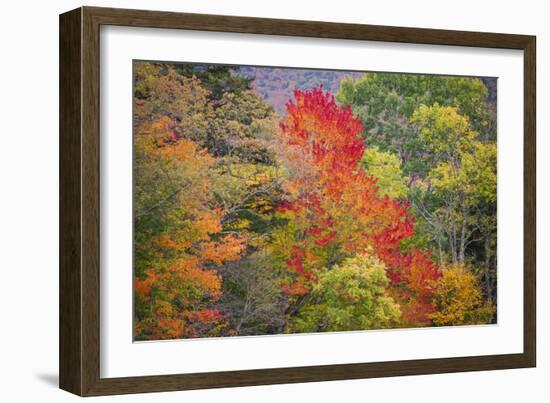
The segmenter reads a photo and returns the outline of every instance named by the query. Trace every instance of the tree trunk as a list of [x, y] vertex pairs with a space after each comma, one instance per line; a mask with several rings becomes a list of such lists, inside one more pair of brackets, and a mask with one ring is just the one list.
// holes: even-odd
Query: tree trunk
[[489, 236], [486, 236], [484, 244], [485, 260], [484, 264], [485, 290], [487, 298], [489, 301], [493, 302], [492, 284], [491, 277], [490, 269], [491, 255], [490, 240]]
[[437, 241], [439, 254], [440, 266], [444, 266], [444, 261], [442, 247], [441, 242], [441, 238], [442, 237], [438, 236]]
[[468, 215], [467, 211], [465, 211], [463, 215], [462, 226], [461, 228], [460, 243], [459, 257], [458, 259], [459, 263], [464, 263], [465, 257], [466, 242], [467, 240], [466, 231]]
[[450, 250], [451, 254], [452, 263], [457, 265], [458, 259], [457, 253], [456, 236], [456, 230], [453, 228], [452, 230], [448, 231], [449, 245]]

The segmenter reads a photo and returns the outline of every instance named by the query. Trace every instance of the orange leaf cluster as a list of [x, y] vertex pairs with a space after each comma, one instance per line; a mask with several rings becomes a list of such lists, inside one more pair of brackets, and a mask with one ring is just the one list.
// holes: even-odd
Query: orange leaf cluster
[[364, 145], [359, 135], [363, 129], [361, 122], [354, 118], [349, 108], [339, 107], [331, 94], [320, 89], [305, 92], [295, 91], [296, 102], [287, 104], [287, 117], [281, 125], [282, 151], [283, 157], [291, 168], [291, 177], [286, 188], [290, 200], [280, 205], [279, 210], [289, 213], [296, 219], [303, 230], [298, 239], [287, 262], [288, 270], [294, 274], [293, 281], [284, 285], [287, 294], [299, 295], [307, 292], [316, 276], [316, 272], [329, 263], [339, 253], [359, 253], [370, 247], [388, 267], [388, 275], [393, 285], [405, 290], [406, 298], [414, 298], [422, 307], [422, 317], [430, 311], [431, 282], [440, 276], [438, 269], [426, 253], [416, 250], [401, 252], [401, 241], [414, 235], [414, 219], [407, 214], [408, 203], [403, 204], [379, 193], [375, 178], [368, 176], [363, 169], [357, 168], [364, 151]]
[[241, 236], [221, 234], [224, 211], [210, 205], [208, 169], [215, 161], [206, 150], [201, 150], [192, 141], [172, 135], [173, 124], [168, 117], [162, 117], [150, 123], [144, 123], [140, 128], [141, 137], [137, 141], [137, 146], [153, 161], [159, 161], [168, 170], [182, 170], [182, 175], [190, 184], [183, 183], [181, 189], [173, 195], [174, 204], [168, 212], [170, 223], [161, 234], [151, 237], [150, 242], [151, 246], [150, 253], [153, 260], [141, 276], [134, 279], [135, 296], [150, 306], [151, 317], [140, 321], [136, 327], [138, 334], [147, 338], [159, 339], [164, 338], [194, 337], [197, 333], [195, 323], [209, 322], [205, 332], [218, 328], [212, 323], [218, 321], [221, 327], [226, 318], [220, 313], [206, 307], [220, 298], [222, 280], [216, 268], [228, 261], [238, 260], [246, 246], [246, 238]]

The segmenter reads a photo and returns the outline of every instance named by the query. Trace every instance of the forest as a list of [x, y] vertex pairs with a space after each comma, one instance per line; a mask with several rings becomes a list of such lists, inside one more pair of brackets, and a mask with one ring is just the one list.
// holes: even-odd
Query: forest
[[492, 324], [497, 322], [497, 191], [496, 79], [397, 73], [352, 72], [141, 61], [133, 61], [133, 110], [134, 340], [154, 340], [445, 326]]

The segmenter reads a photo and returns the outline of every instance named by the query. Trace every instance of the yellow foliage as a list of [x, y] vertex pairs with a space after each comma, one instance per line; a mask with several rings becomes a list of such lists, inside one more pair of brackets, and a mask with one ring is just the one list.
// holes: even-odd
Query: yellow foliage
[[484, 301], [477, 277], [463, 264], [456, 264], [443, 269], [442, 276], [436, 283], [434, 301], [437, 307], [437, 311], [429, 315], [435, 325], [443, 326], [485, 324], [490, 323], [496, 308], [488, 302]]

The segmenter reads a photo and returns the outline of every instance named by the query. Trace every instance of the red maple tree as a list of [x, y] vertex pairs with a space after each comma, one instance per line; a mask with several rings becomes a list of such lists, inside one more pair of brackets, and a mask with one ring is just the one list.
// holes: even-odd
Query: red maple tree
[[439, 279], [440, 271], [427, 252], [414, 249], [403, 251], [400, 242], [414, 235], [414, 219], [408, 212], [409, 203], [383, 196], [378, 192], [377, 179], [369, 175], [358, 164], [365, 150], [364, 143], [359, 134], [363, 131], [362, 123], [352, 115], [350, 108], [338, 106], [330, 93], [316, 88], [311, 91], [294, 91], [295, 101], [288, 103], [286, 117], [280, 126], [281, 147], [283, 156], [291, 174], [284, 187], [289, 196], [279, 207], [279, 211], [284, 212], [296, 222], [299, 229], [287, 261], [287, 269], [292, 274], [283, 285], [285, 292], [290, 295], [303, 295], [309, 292], [315, 281], [317, 272], [324, 267], [329, 267], [344, 257], [369, 250], [376, 254], [386, 265], [392, 295], [400, 302], [405, 322], [417, 324], [428, 323], [427, 315], [433, 311], [431, 300], [434, 280]]

